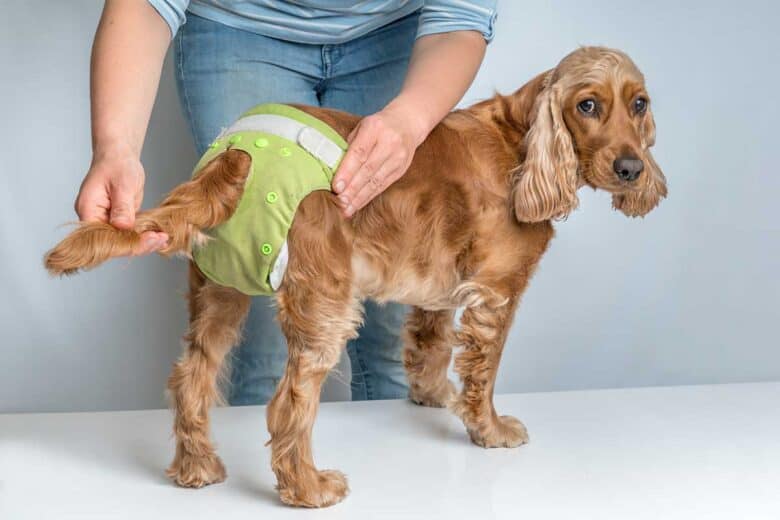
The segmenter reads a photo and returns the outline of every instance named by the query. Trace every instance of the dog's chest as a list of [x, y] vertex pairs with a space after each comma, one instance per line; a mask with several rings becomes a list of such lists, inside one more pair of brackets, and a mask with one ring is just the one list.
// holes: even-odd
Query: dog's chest
[[373, 299], [380, 303], [393, 301], [432, 310], [455, 308], [461, 305], [457, 292], [462, 280], [453, 266], [443, 266], [422, 272], [416, 264], [404, 258], [395, 258], [392, 263], [378, 261], [360, 252], [355, 252], [352, 257], [352, 270], [354, 287], [359, 297]]

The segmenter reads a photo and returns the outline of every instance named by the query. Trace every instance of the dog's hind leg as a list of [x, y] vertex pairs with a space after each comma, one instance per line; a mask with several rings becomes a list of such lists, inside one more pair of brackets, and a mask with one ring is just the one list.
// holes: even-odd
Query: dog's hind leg
[[461, 320], [461, 330], [457, 332], [458, 343], [462, 350], [455, 358], [455, 367], [463, 382], [463, 388], [454, 406], [454, 411], [461, 417], [474, 443], [484, 447], [515, 447], [528, 442], [527, 430], [520, 421], [510, 416], [498, 416], [493, 405], [493, 394], [498, 365], [517, 302], [517, 297], [501, 302], [493, 301], [489, 298], [465, 310]]
[[192, 264], [190, 270], [190, 329], [186, 337], [188, 345], [183, 356], [175, 365], [169, 378], [168, 385], [175, 414], [174, 431], [176, 442], [176, 455], [166, 474], [180, 486], [197, 488], [224, 480], [226, 472], [210, 441], [208, 410], [219, 397], [217, 380], [226, 355], [239, 339], [241, 325], [248, 312], [250, 301], [249, 297], [231, 288], [222, 287], [206, 280]]
[[279, 322], [288, 342], [288, 361], [286, 370], [267, 409], [268, 428], [271, 435], [272, 468], [277, 478], [277, 487], [282, 501], [290, 505], [306, 507], [324, 507], [340, 501], [349, 492], [344, 474], [334, 470], [321, 471], [315, 467], [311, 447], [312, 430], [320, 398], [321, 387], [328, 373], [336, 364], [349, 339], [356, 337], [361, 317], [360, 303], [353, 293], [351, 277], [351, 247], [342, 230], [343, 222], [330, 194], [318, 193], [309, 196], [299, 208], [288, 238], [289, 261], [283, 283], [277, 296], [279, 308]]
[[455, 395], [455, 387], [447, 376], [447, 370], [451, 359], [452, 351], [455, 341], [453, 324], [455, 311], [449, 310], [428, 311], [415, 307], [410, 312], [404, 329], [404, 362], [410, 386], [409, 397], [414, 403], [434, 407], [445, 407], [450, 404]]
[[285, 373], [267, 409], [268, 428], [271, 435], [272, 468], [277, 477], [277, 487], [282, 501], [290, 505], [308, 507], [324, 507], [340, 501], [349, 492], [344, 474], [334, 470], [319, 470], [315, 467], [311, 447], [311, 437], [322, 385], [329, 371], [336, 365], [348, 339], [354, 337], [360, 316], [359, 305], [349, 294], [337, 300], [318, 295], [316, 290], [305, 289], [294, 294], [292, 290], [280, 296], [280, 322], [288, 341], [288, 362]]

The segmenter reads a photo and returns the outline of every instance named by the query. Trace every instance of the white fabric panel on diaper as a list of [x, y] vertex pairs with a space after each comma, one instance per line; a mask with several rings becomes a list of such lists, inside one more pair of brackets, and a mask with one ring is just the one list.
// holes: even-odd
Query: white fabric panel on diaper
[[286, 239], [280, 249], [280, 251], [272, 269], [269, 275], [269, 282], [273, 290], [277, 291], [281, 285], [286, 269], [288, 261], [288, 249]]

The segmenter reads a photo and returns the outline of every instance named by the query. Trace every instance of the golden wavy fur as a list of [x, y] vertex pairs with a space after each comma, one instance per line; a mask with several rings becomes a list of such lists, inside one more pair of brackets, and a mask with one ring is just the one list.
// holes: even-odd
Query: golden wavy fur
[[[665, 178], [648, 151], [656, 135], [649, 108], [642, 75], [626, 55], [611, 49], [586, 47], [569, 54], [555, 69], [541, 74], [510, 96], [498, 96], [448, 116], [419, 148], [407, 174], [351, 219], [342, 219], [334, 195], [320, 190], [302, 201], [288, 236], [290, 261], [277, 297], [280, 323], [288, 341], [288, 368], [267, 411], [273, 467], [282, 501], [296, 506], [321, 507], [340, 501], [348, 491], [345, 477], [336, 470], [318, 471], [311, 452], [311, 435], [322, 383], [361, 321], [361, 299], [396, 300], [413, 306], [406, 325], [404, 362], [408, 373], [411, 400], [427, 406], [448, 406], [461, 417], [472, 440], [483, 447], [515, 447], [528, 441], [526, 429], [516, 418], [497, 415], [491, 398], [501, 353], [517, 304], [553, 234], [551, 220], [564, 217], [577, 206], [577, 188], [586, 185], [612, 192], [615, 207], [630, 216], [645, 215], [666, 195]], [[179, 486], [198, 487], [223, 480], [227, 474], [210, 441], [208, 409], [218, 399], [217, 378], [226, 355], [237, 342], [250, 297], [207, 280], [192, 264], [190, 279], [190, 325], [185, 353], [175, 365], [168, 384], [175, 413], [176, 455], [167, 473]], [[207, 165], [194, 179], [175, 188], [159, 207], [139, 214], [134, 231], [121, 231], [102, 223], [84, 223], [45, 256], [46, 268], [53, 274], [70, 273], [131, 252], [143, 230], [165, 231], [172, 239], [163, 253], [189, 253], [204, 231], [228, 219], [237, 205], [251, 163], [246, 153], [230, 149]], [[303, 107], [347, 136], [359, 120], [355, 116], [326, 109]], [[621, 175], [616, 161], [623, 156], [644, 167], [637, 177]], [[445, 374], [456, 345], [455, 368], [463, 383], [459, 392]], [[453, 328], [454, 309], [464, 307], [460, 329]]]

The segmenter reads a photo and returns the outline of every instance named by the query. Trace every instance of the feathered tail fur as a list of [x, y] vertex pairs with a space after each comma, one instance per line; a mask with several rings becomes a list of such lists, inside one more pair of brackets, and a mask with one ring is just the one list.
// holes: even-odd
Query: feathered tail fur
[[211, 161], [191, 180], [176, 187], [163, 201], [159, 207], [138, 213], [133, 230], [121, 230], [103, 222], [87, 222], [80, 225], [44, 256], [44, 265], [51, 275], [73, 274], [80, 269], [91, 269], [111, 258], [130, 255], [139, 244], [142, 233], [147, 231], [166, 232], [170, 242], [159, 252], [167, 256], [177, 253], [189, 254], [193, 244], [201, 235], [200, 230], [213, 227], [227, 220], [234, 212], [240, 200], [251, 163], [251, 158], [247, 153], [237, 150], [228, 150]]

